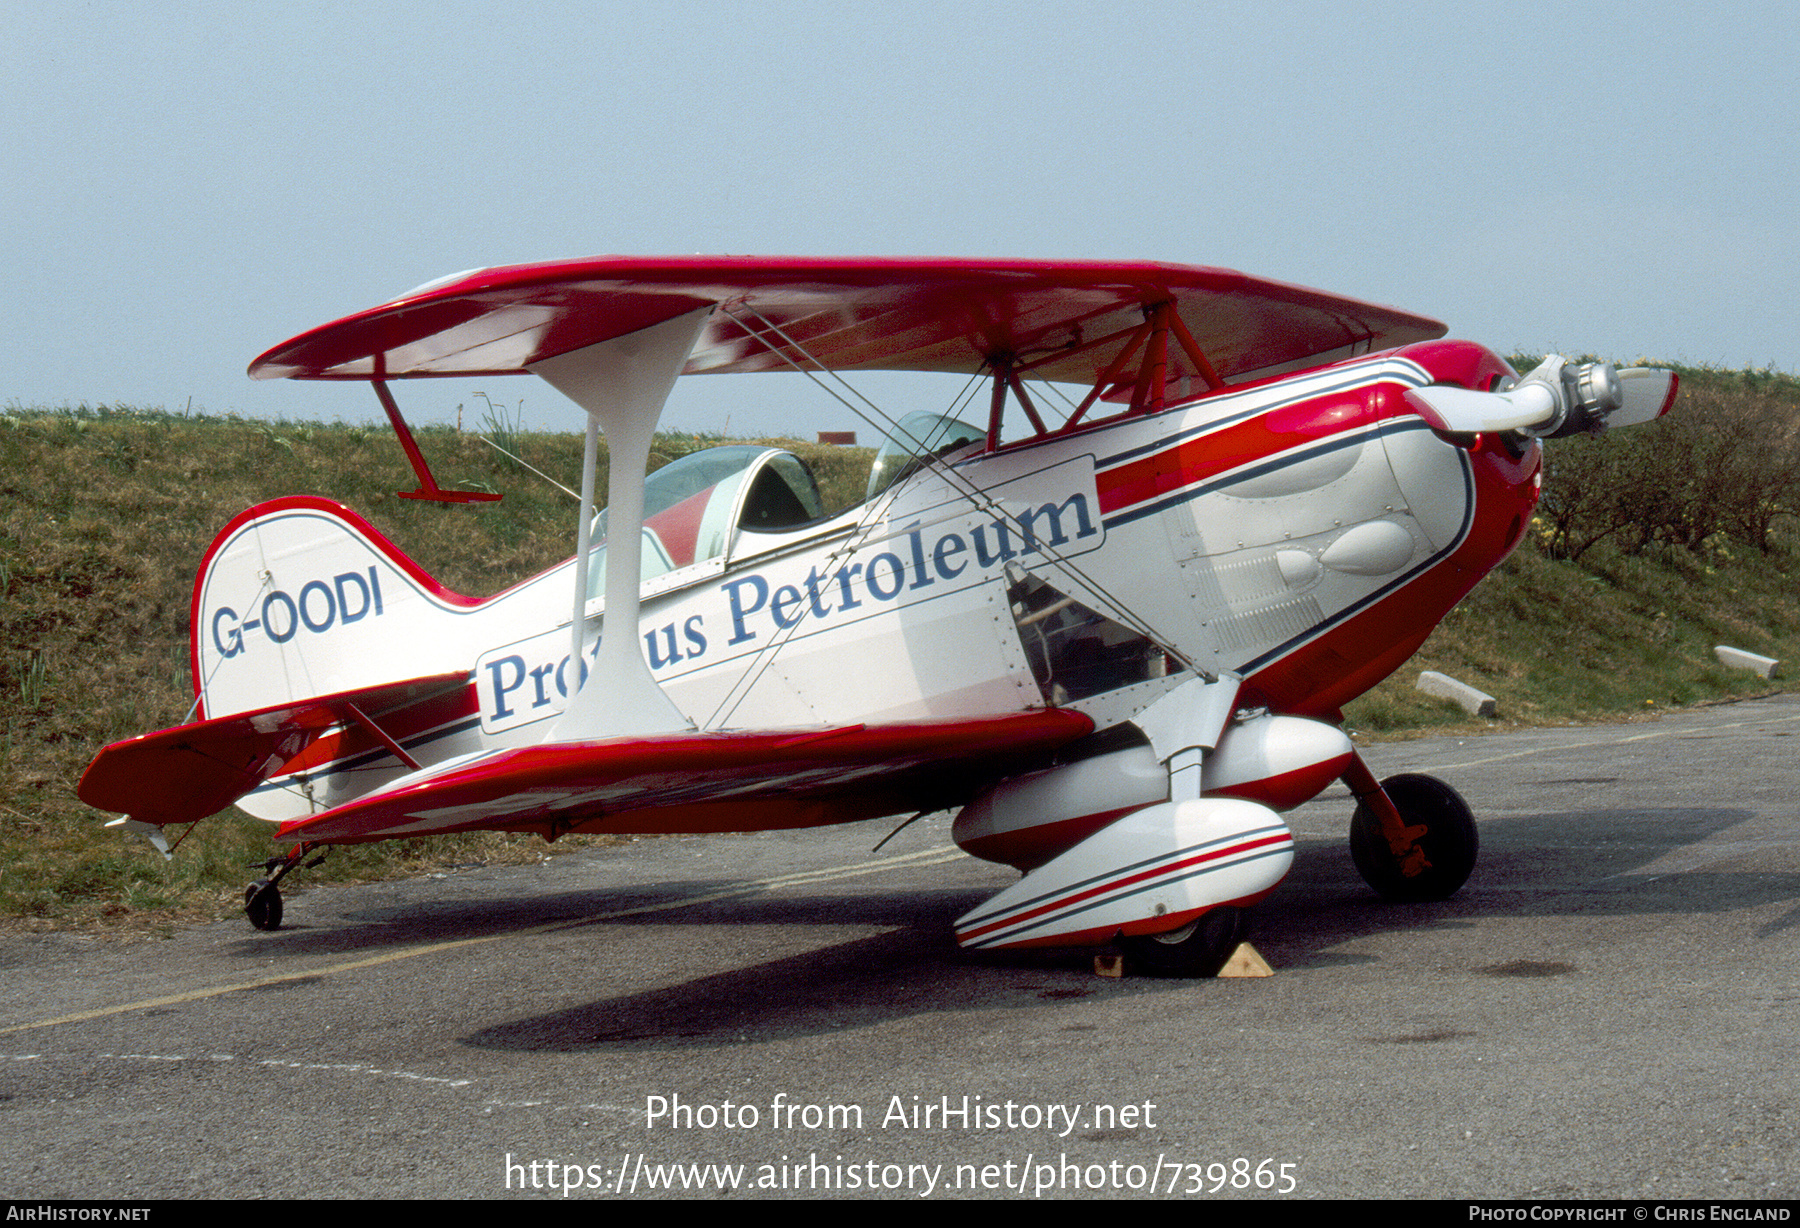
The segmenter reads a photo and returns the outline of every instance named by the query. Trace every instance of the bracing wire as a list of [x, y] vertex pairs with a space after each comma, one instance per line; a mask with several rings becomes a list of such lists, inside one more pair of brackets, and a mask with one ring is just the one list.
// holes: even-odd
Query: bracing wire
[[517, 455], [509, 451], [485, 435], [475, 436], [489, 446], [541, 478], [578, 501], [580, 498], [579, 494], [549, 476]]
[[[801, 344], [746, 302], [739, 306], [755, 317], [765, 330], [811, 363], [811, 367], [800, 364], [780, 347], [768, 345], [766, 337], [748, 327], [732, 308], [724, 308], [726, 314], [790, 366], [802, 373], [876, 429], [900, 431], [899, 423], [835, 372], [811, 356]], [[1199, 676], [1211, 680], [1215, 675], [1199, 666], [1101, 584], [1066, 557], [1044, 543], [1038, 544], [1052, 564], [1085, 586], [1122, 623], [1142, 633]], [[918, 449], [914, 455], [979, 511], [1018, 525], [1023, 532], [1024, 525], [951, 465], [925, 450], [926, 444], [907, 433], [903, 437]], [[823, 372], [869, 409], [868, 414], [819, 378], [819, 372]], [[964, 404], [980, 374], [976, 374], [958, 402]]]

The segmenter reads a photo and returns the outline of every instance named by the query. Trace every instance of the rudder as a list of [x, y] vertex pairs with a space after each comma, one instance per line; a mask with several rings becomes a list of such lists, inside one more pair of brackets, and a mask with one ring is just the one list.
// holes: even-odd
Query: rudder
[[468, 614], [484, 603], [445, 589], [364, 520], [338, 503], [311, 497], [290, 497], [261, 504], [240, 514], [213, 540], [197, 577], [192, 602], [192, 664], [201, 717], [218, 717], [396, 681], [468, 669], [479, 652]]

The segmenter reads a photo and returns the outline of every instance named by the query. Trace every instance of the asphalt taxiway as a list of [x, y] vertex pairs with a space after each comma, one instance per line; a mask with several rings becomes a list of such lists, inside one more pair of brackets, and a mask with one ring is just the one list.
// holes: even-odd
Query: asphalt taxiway
[[647, 840], [516, 866], [364, 887], [291, 890], [284, 930], [258, 934], [240, 919], [134, 944], [61, 934], [0, 936], [0, 1191], [9, 1197], [654, 1196], [1329, 1196], [1794, 1198], [1800, 1191], [1800, 988], [1800, 697], [1682, 711], [1644, 724], [1525, 731], [1380, 745], [1367, 752], [1378, 774], [1428, 770], [1462, 791], [1478, 817], [1483, 854], [1469, 885], [1449, 902], [1414, 907], [1383, 904], [1356, 877], [1343, 839], [1352, 803], [1340, 787], [1289, 815], [1300, 845], [1293, 874], [1256, 914], [1253, 941], [1278, 975], [1254, 980], [1103, 979], [1082, 954], [966, 955], [954, 947], [949, 922], [1014, 876], [955, 852], [945, 818], [922, 820], [873, 853], [891, 823], [747, 836]]

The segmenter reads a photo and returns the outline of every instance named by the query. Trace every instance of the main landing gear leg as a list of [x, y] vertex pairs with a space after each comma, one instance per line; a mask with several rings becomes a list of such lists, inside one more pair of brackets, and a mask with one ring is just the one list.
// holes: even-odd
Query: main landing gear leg
[[[245, 912], [254, 927], [260, 930], [272, 931], [280, 928], [283, 916], [283, 902], [278, 883], [290, 872], [300, 866], [305, 857], [318, 846], [307, 842], [299, 842], [286, 856], [269, 859], [261, 863], [267, 876], [254, 881], [245, 889]], [[329, 850], [305, 864], [310, 868], [323, 861]]]
[[1419, 902], [1445, 899], [1456, 892], [1470, 876], [1477, 858], [1479, 838], [1470, 808], [1452, 787], [1430, 776], [1403, 773], [1378, 782], [1358, 754], [1354, 754], [1342, 778], [1359, 803], [1351, 824], [1350, 844], [1353, 861], [1365, 881], [1383, 897], [1400, 902]]

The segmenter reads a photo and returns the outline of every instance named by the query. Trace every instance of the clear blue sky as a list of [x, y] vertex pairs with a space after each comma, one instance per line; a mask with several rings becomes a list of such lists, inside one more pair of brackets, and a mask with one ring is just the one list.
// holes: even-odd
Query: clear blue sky
[[[1800, 368], [1800, 319], [1791, 282], [1800, 263], [1800, 126], [1794, 122], [1800, 22], [1793, 8], [1651, 4], [1138, 3], [736, 4], [205, 3], [12, 0], [0, 15], [11, 107], [0, 141], [0, 205], [8, 239], [0, 323], [0, 405], [115, 402], [266, 416], [371, 418], [379, 412], [366, 388], [248, 381], [243, 367], [269, 345], [441, 275], [469, 267], [593, 254], [686, 252], [1140, 258], [1234, 267], [1426, 313], [1503, 352], [1540, 349]], [[530, 426], [563, 411], [544, 386], [525, 379], [401, 388], [410, 415], [441, 420], [476, 387], [525, 406]], [[741, 403], [732, 430], [816, 429], [837, 419], [764, 392]], [[718, 430], [732, 402], [672, 406], [671, 425]]]

